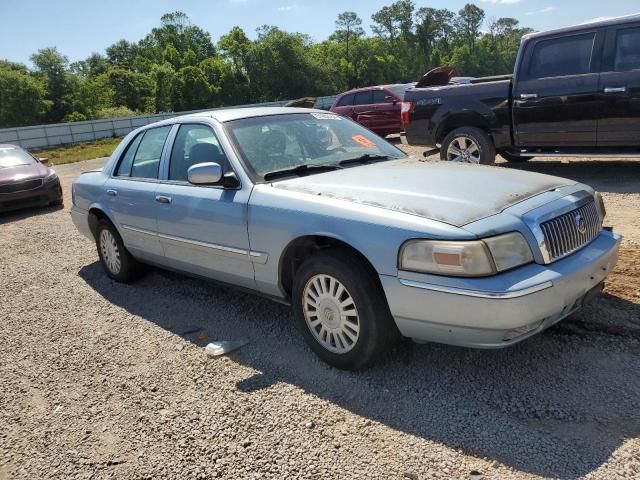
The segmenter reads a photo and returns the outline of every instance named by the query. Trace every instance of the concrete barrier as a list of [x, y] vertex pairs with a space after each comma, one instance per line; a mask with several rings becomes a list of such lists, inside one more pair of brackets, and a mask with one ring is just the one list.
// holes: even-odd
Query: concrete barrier
[[[259, 106], [265, 107], [270, 106], [282, 106], [289, 101], [273, 102], [207, 109], [182, 112], [175, 112], [119, 118], [95, 120], [34, 126], [0, 129], [0, 144], [5, 143], [16, 144], [28, 149], [38, 149], [63, 145], [68, 145], [117, 136], [123, 136], [139, 127], [162, 120], [191, 113], [232, 108], [245, 108]], [[317, 97], [316, 108], [329, 109], [336, 96]]]

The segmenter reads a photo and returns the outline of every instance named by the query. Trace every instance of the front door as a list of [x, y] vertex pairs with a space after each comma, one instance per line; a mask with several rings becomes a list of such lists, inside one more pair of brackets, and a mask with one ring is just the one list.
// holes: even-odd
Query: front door
[[196, 186], [188, 182], [187, 173], [190, 166], [200, 163], [218, 162], [227, 173], [231, 168], [214, 132], [210, 126], [203, 124], [182, 124], [177, 132], [172, 148], [167, 171], [156, 192], [158, 228], [159, 238], [169, 265], [177, 269], [250, 288], [255, 286], [253, 266], [251, 260], [247, 224], [247, 205], [251, 186], [228, 189], [221, 186]]
[[601, 117], [598, 122], [598, 147], [633, 147], [637, 149], [640, 145], [640, 24], [617, 28], [613, 28], [608, 31], [600, 83], [600, 89], [604, 99], [604, 106]]
[[156, 208], [155, 194], [158, 186], [159, 168], [164, 147], [172, 125], [145, 130], [132, 140], [118, 163], [113, 174], [105, 184], [105, 203], [111, 213], [126, 246], [136, 258], [160, 263], [164, 263], [164, 254], [157, 233]]
[[604, 31], [589, 32], [535, 40], [530, 43], [524, 55], [513, 91], [513, 112], [516, 143], [519, 147], [580, 147], [595, 146], [597, 142], [597, 122], [602, 106], [602, 98], [599, 92], [599, 74], [601, 46], [603, 39]]

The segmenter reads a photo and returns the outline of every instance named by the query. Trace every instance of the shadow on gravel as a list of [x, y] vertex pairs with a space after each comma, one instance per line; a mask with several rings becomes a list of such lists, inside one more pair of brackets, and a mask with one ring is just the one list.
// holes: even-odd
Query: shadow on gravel
[[64, 205], [56, 205], [54, 206], [48, 206], [42, 207], [28, 208], [2, 213], [0, 213], [0, 225], [42, 215], [45, 215], [64, 209]]
[[[237, 391], [249, 395], [283, 381], [362, 417], [417, 437], [431, 440], [462, 451], [466, 454], [498, 461], [514, 469], [546, 477], [581, 478], [603, 465], [626, 438], [640, 437], [640, 395], [638, 341], [583, 327], [578, 334], [558, 328], [506, 350], [480, 351], [436, 345], [402, 344], [370, 369], [355, 374], [330, 368], [317, 359], [294, 328], [288, 307], [252, 295], [164, 271], [154, 270], [133, 285], [122, 285], [108, 280], [97, 262], [81, 269], [79, 274], [98, 294], [126, 311], [200, 346], [214, 339], [247, 339], [251, 343], [229, 356], [235, 361], [259, 372], [236, 383]], [[615, 298], [596, 301], [596, 307], [586, 307], [580, 318], [570, 319], [571, 324], [595, 323], [602, 311], [640, 319], [640, 305]], [[328, 427], [322, 410], [308, 411], [309, 419], [319, 426]], [[216, 359], [210, 359], [210, 369], [216, 369]]]
[[552, 175], [567, 178], [590, 185], [598, 191], [612, 193], [640, 193], [640, 159], [636, 161], [594, 160], [584, 160], [566, 163], [545, 159], [545, 161], [531, 161], [524, 163], [515, 163], [499, 164], [503, 167]]

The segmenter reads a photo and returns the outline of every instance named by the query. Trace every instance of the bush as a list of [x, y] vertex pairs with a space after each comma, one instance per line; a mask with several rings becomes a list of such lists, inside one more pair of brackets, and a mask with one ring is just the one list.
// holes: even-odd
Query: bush
[[87, 117], [83, 114], [79, 112], [73, 112], [69, 114], [68, 114], [63, 117], [62, 122], [68, 123], [69, 122], [75, 122], [86, 121]]
[[139, 115], [139, 113], [132, 110], [124, 106], [120, 106], [118, 107], [111, 107], [105, 108], [98, 110], [95, 116], [95, 119], [106, 119], [124, 117], [129, 117]]

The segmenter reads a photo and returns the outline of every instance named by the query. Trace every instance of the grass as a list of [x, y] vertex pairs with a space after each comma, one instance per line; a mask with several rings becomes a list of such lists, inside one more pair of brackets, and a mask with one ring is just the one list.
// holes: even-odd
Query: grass
[[32, 150], [31, 153], [37, 157], [44, 157], [49, 159], [49, 165], [59, 165], [97, 158], [110, 156], [122, 139], [122, 137], [109, 138], [67, 146], [54, 147], [45, 149]]

